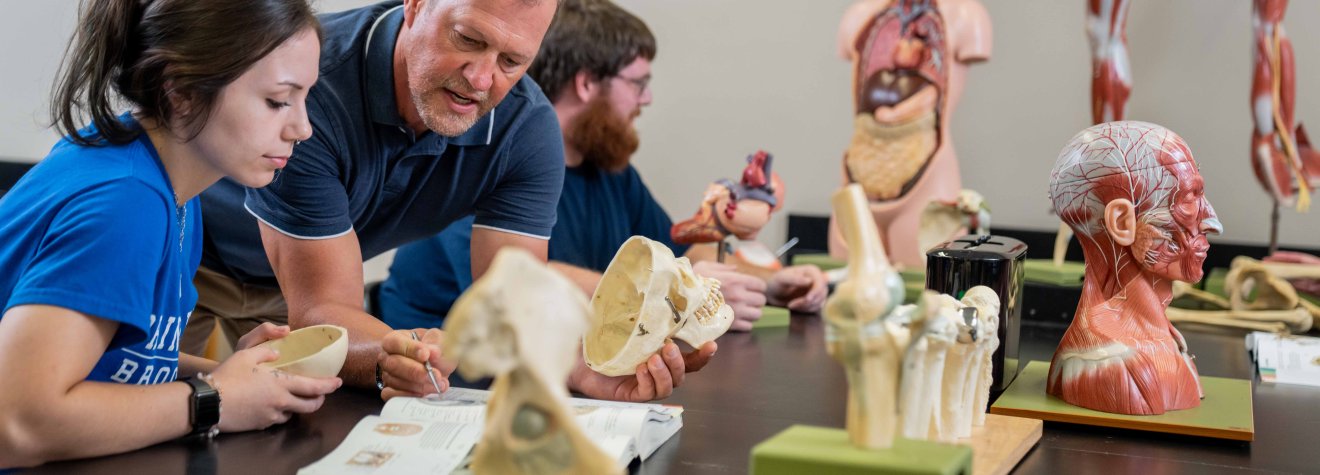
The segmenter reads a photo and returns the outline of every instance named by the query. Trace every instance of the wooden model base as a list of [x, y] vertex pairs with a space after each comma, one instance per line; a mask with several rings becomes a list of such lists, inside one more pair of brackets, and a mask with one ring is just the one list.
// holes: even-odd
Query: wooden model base
[[[992, 414], [987, 414], [985, 425], [974, 427], [970, 440], [973, 451], [973, 475], [1003, 475], [1009, 473], [1042, 438], [1043, 424], [1041, 420]], [[959, 442], [966, 443], [966, 439]]]
[[801, 425], [794, 425], [752, 448], [750, 473], [754, 475], [767, 475], [817, 473], [841, 475], [887, 473], [900, 474], [941, 474], [948, 475], [972, 473], [972, 447], [898, 438], [890, 449], [878, 450], [865, 450], [852, 445], [845, 430]]
[[1254, 426], [1251, 382], [1246, 380], [1200, 376], [1205, 396], [1199, 407], [1169, 412], [1159, 415], [1123, 415], [1091, 410], [1071, 405], [1045, 392], [1050, 363], [1032, 360], [991, 407], [990, 413], [1069, 423], [1245, 441], [1254, 439]]

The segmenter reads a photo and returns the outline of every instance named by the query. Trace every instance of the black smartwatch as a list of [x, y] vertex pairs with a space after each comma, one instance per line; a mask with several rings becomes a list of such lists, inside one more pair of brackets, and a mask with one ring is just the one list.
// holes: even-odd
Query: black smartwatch
[[201, 378], [195, 377], [183, 380], [192, 388], [189, 409], [189, 419], [192, 430], [187, 437], [197, 437], [208, 438], [213, 437], [220, 418], [220, 410], [221, 398], [218, 390]]

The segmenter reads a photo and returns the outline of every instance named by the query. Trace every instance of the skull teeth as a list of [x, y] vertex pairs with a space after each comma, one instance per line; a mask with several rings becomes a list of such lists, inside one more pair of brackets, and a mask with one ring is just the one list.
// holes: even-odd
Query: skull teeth
[[719, 308], [724, 305], [724, 298], [720, 290], [720, 285], [717, 280], [711, 279], [706, 298], [701, 306], [695, 311], [693, 315], [701, 325], [708, 325], [714, 323], [714, 317], [717, 313]]

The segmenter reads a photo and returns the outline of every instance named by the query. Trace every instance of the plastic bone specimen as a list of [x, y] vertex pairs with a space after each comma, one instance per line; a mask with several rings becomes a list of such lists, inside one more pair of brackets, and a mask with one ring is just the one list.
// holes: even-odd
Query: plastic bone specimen
[[[1174, 285], [1175, 298], [1182, 295], [1220, 309], [1216, 310], [1192, 310], [1173, 308], [1167, 309], [1166, 314], [1173, 322], [1191, 322], [1251, 329], [1262, 331], [1303, 333], [1312, 328], [1315, 318], [1320, 317], [1320, 307], [1300, 298], [1294, 288], [1285, 278], [1296, 265], [1263, 262], [1244, 256], [1240, 256], [1234, 259], [1225, 281], [1225, 290], [1231, 298], [1227, 300], [1210, 293], [1189, 288], [1185, 285]], [[1318, 274], [1315, 269], [1311, 274]]]
[[469, 380], [494, 375], [483, 436], [475, 451], [472, 466], [474, 473], [529, 474], [623, 473], [623, 469], [593, 443], [577, 425], [569, 406], [565, 383], [576, 358], [573, 346], [587, 326], [587, 303], [584, 295], [570, 282], [521, 249], [506, 247], [497, 254], [488, 272], [458, 299], [445, 322], [445, 349], [458, 360], [458, 370]]
[[659, 350], [670, 337], [682, 340], [695, 348], [715, 339], [727, 331], [733, 320], [733, 310], [725, 303], [718, 280], [695, 275], [687, 258], [676, 258], [668, 247], [641, 236], [634, 236], [622, 245], [603, 275], [591, 299], [590, 327], [583, 338], [583, 350], [586, 364], [595, 371], [609, 376], [634, 375], [637, 366]]
[[671, 229], [671, 237], [674, 242], [684, 244], [721, 241], [730, 234], [744, 240], [753, 240], [770, 218], [771, 213], [782, 207], [785, 189], [779, 176], [770, 169], [774, 157], [764, 151], [758, 151], [746, 158], [747, 164], [738, 183], [723, 178], [710, 184], [695, 215], [687, 220], [674, 225]]
[[[924, 253], [915, 237], [921, 214], [930, 201], [955, 201], [961, 187], [958, 165], [949, 132], [950, 117], [962, 93], [968, 64], [988, 59], [991, 48], [990, 20], [980, 2], [970, 0], [862, 0], [850, 7], [842, 20], [838, 38], [841, 54], [854, 63], [853, 97], [855, 105], [854, 134], [843, 160], [844, 182], [862, 184], [884, 245], [895, 263], [905, 266], [923, 266]], [[836, 225], [831, 228], [830, 253], [838, 258], [847, 255], [847, 246]]]
[[[958, 332], [956, 343], [949, 348], [944, 367], [942, 396], [934, 436], [936, 440], [949, 442], [959, 438], [971, 437], [972, 426], [983, 425], [993, 376], [992, 357], [999, 344], [997, 329], [1000, 303], [998, 295], [989, 287], [977, 286], [968, 290], [960, 302], [945, 306], [958, 312], [957, 326]], [[952, 301], [952, 296], [940, 295], [947, 301]]]
[[895, 310], [904, 297], [904, 287], [897, 271], [889, 265], [861, 186], [854, 183], [835, 193], [832, 199], [834, 211], [844, 234], [854, 252], [849, 256], [847, 275], [827, 301], [824, 310], [827, 346], [830, 356], [844, 366], [849, 387], [847, 409], [846, 429], [853, 444], [861, 448], [880, 449], [892, 447], [898, 420], [897, 390], [902, 358], [908, 343], [908, 331], [903, 324], [904, 317], [896, 314]]
[[1054, 211], [1078, 235], [1087, 265], [1082, 294], [1073, 320], [1054, 355], [1047, 383], [1048, 392], [1071, 404], [1097, 410], [1126, 414], [1154, 414], [1197, 406], [1202, 395], [1197, 372], [1183, 338], [1164, 315], [1172, 297], [1172, 281], [1198, 282], [1209, 245], [1205, 235], [1222, 231], [1220, 223], [1204, 195], [1203, 182], [1188, 146], [1178, 135], [1159, 125], [1125, 121], [1095, 125], [1079, 133], [1064, 147], [1052, 171], [1049, 190]]
[[982, 424], [992, 382], [992, 355], [998, 346], [997, 331], [999, 298], [989, 287], [978, 286], [970, 288], [961, 302], [948, 295], [925, 292], [921, 306], [905, 305], [895, 311], [906, 323], [911, 336], [904, 358], [899, 393], [903, 437], [953, 442], [962, 437], [970, 437], [973, 424]]
[[961, 230], [980, 235], [989, 234], [990, 211], [983, 197], [974, 190], [963, 189], [955, 201], [935, 201], [928, 204], [922, 215], [918, 238], [921, 249], [929, 249], [934, 246], [947, 241]]
[[1297, 211], [1305, 211], [1309, 206], [1309, 195], [1320, 182], [1320, 152], [1313, 148], [1301, 124], [1294, 131], [1295, 67], [1292, 46], [1284, 31], [1282, 22], [1287, 6], [1287, 0], [1255, 0], [1253, 8], [1254, 52], [1254, 65], [1251, 102], [1255, 126], [1252, 132], [1252, 164], [1256, 177], [1275, 201], [1270, 246], [1272, 252], [1277, 244], [1277, 205], [1282, 204], [1288, 206], [1296, 205]]
[[924, 305], [913, 312], [909, 325], [911, 339], [904, 355], [899, 391], [902, 426], [901, 436], [912, 439], [924, 439], [934, 434], [933, 428], [941, 428], [940, 413], [941, 404], [946, 395], [942, 394], [946, 359], [951, 347], [955, 346], [958, 335], [960, 313], [956, 310], [957, 302], [950, 297], [928, 292], [923, 295]]

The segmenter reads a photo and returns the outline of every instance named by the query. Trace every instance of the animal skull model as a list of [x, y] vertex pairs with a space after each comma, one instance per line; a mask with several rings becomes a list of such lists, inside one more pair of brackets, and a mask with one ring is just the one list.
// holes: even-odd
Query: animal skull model
[[476, 448], [471, 465], [474, 473], [529, 474], [619, 473], [625, 471], [582, 432], [569, 408], [565, 383], [575, 360], [571, 346], [586, 328], [587, 307], [584, 295], [568, 280], [545, 266], [524, 249], [506, 247], [497, 254], [486, 274], [459, 297], [445, 322], [445, 347], [451, 357], [457, 357], [458, 369], [467, 379], [494, 376], [482, 439]]
[[636, 367], [661, 348], [667, 339], [675, 338], [697, 347], [722, 335], [733, 323], [733, 310], [725, 303], [718, 280], [695, 275], [687, 258], [676, 258], [668, 247], [642, 236], [634, 236], [623, 244], [604, 273], [591, 299], [590, 327], [583, 338], [583, 351], [586, 364], [595, 371], [610, 376], [633, 375]]

